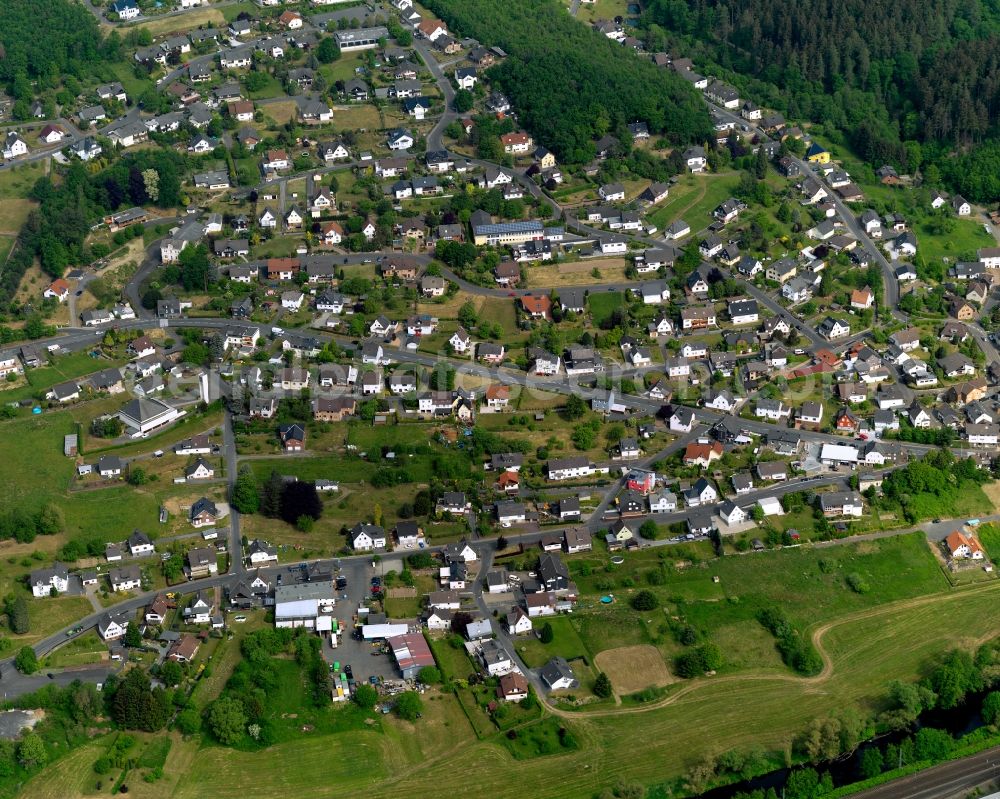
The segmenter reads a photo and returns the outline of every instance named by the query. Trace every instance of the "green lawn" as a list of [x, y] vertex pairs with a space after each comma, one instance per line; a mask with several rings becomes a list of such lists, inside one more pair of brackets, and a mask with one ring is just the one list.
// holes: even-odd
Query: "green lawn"
[[943, 258], [949, 258], [951, 262], [962, 260], [977, 260], [976, 250], [982, 247], [996, 246], [996, 241], [993, 236], [985, 231], [982, 223], [968, 218], [954, 219], [954, 229], [949, 233], [938, 235], [933, 233], [925, 221], [917, 222], [915, 226], [919, 251], [928, 262], [937, 261]]
[[530, 668], [541, 667], [553, 657], [561, 656], [569, 660], [584, 657], [589, 663], [592, 658], [573, 622], [569, 616], [561, 616], [548, 619], [535, 619], [535, 632], [540, 631], [546, 623], [551, 625], [554, 633], [553, 640], [545, 645], [536, 636], [528, 636], [517, 639], [516, 644], [518, 651]]
[[452, 647], [447, 639], [440, 637], [431, 637], [430, 641], [433, 654], [444, 676], [449, 679], [464, 679], [473, 672], [474, 668], [464, 649]]
[[112, 65], [112, 69], [115, 75], [122, 84], [131, 101], [137, 100], [143, 93], [148, 88], [155, 86], [155, 82], [147, 78], [138, 78], [132, 64], [126, 62], [123, 62]]
[[516, 312], [513, 300], [493, 299], [486, 300], [480, 309], [480, 321], [500, 324], [508, 338], [516, 334]]
[[[249, 99], [256, 100], [276, 98], [285, 96], [285, 92], [281, 83], [273, 76], [267, 73], [261, 73], [267, 76], [267, 82], [261, 89], [252, 92], [248, 92]], [[267, 115], [267, 105], [261, 107]]]
[[739, 181], [739, 176], [735, 174], [720, 174], [718, 177], [707, 176], [701, 179], [706, 181], [704, 188], [704, 194], [683, 213], [684, 220], [690, 225], [692, 232], [696, 233], [711, 224], [713, 220], [712, 213], [716, 207], [731, 196]]
[[100, 640], [95, 629], [79, 636], [48, 655], [44, 660], [44, 667], [58, 668], [96, 663], [100, 662], [107, 654], [107, 645]]
[[344, 54], [340, 59], [327, 65], [320, 65], [318, 72], [325, 77], [329, 85], [333, 85], [336, 81], [341, 80], [345, 81], [355, 77], [355, 69], [359, 66], [363, 64], [363, 53], [359, 52]]
[[242, 13], [247, 13], [255, 17], [259, 11], [259, 7], [255, 4], [251, 2], [241, 2], [233, 5], [227, 6], [221, 9], [226, 22], [231, 22]]
[[294, 255], [299, 240], [295, 237], [289, 237], [277, 236], [262, 242], [254, 248], [253, 254], [255, 258], [288, 257]]
[[385, 613], [391, 618], [396, 619], [410, 619], [417, 618], [420, 614], [423, 607], [422, 599], [419, 596], [411, 598], [386, 598], [384, 602]]
[[604, 321], [611, 317], [614, 311], [625, 306], [625, 296], [620, 292], [606, 292], [604, 293], [593, 293], [588, 295], [587, 300], [587, 306], [589, 311], [593, 318], [594, 325], [599, 327]]
[[976, 532], [991, 561], [995, 563], [1000, 563], [1000, 525], [992, 523], [987, 523], [976, 528]]
[[0, 172], [0, 199], [25, 199], [37, 180], [45, 174], [44, 161], [36, 161], [16, 166], [10, 169]]
[[510, 738], [506, 737], [502, 739], [515, 759], [520, 760], [562, 753], [576, 749], [578, 746], [573, 736], [560, 735], [560, 729], [564, 729], [560, 721], [552, 717], [548, 717], [524, 726], [518, 729], [516, 737]]
[[54, 598], [31, 598], [28, 605], [30, 622], [30, 632], [19, 636], [10, 634], [9, 639], [14, 646], [30, 645], [68, 626], [92, 612], [92, 607], [87, 599], [80, 597], [64, 597]]

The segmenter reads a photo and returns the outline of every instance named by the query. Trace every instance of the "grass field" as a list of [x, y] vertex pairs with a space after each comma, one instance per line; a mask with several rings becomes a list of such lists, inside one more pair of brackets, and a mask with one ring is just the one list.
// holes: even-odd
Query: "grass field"
[[535, 629], [539, 630], [547, 623], [551, 625], [553, 630], [553, 641], [546, 645], [533, 635], [517, 639], [516, 648], [530, 668], [541, 667], [553, 657], [561, 656], [567, 659], [586, 658], [589, 663], [593, 659], [570, 618], [564, 616], [535, 620]]
[[610, 317], [616, 309], [623, 308], [625, 304], [625, 296], [620, 292], [608, 292], [606, 293], [597, 293], [589, 295], [587, 299], [587, 307], [593, 319], [594, 325], [599, 327], [602, 323]]
[[321, 65], [317, 71], [327, 79], [330, 86], [338, 80], [342, 80], [346, 81], [355, 76], [355, 70], [364, 63], [363, 53], [359, 52], [345, 53], [339, 60], [327, 65]]
[[[170, 498], [190, 494], [190, 486], [174, 486], [166, 477], [138, 488], [122, 483], [86, 490], [71, 490], [75, 466], [74, 461], [62, 455], [63, 435], [76, 431], [76, 422], [85, 424], [102, 408], [117, 407], [120, 401], [114, 397], [63, 410], [11, 420], [0, 423], [0, 473], [6, 485], [5, 501], [8, 507], [22, 507], [33, 512], [50, 502], [63, 510], [64, 532], [56, 536], [40, 538], [27, 547], [28, 554], [33, 548], [53, 551], [68, 539], [105, 541], [123, 538], [136, 527], [156, 535], [159, 506]], [[20, 552], [19, 545], [0, 541], [0, 558]], [[31, 470], [23, 468], [23, 452], [32, 452]], [[1, 584], [8, 569], [0, 568]]]
[[951, 262], [962, 260], [975, 260], [977, 248], [995, 246], [996, 242], [993, 236], [985, 231], [981, 222], [966, 218], [956, 219], [954, 221], [954, 229], [949, 233], [936, 236], [925, 222], [918, 222], [914, 225], [918, 241], [919, 251], [928, 262], [937, 261], [943, 258], [949, 258]]
[[607, 674], [616, 693], [621, 694], [634, 693], [652, 687], [658, 688], [669, 684], [675, 680], [667, 669], [659, 650], [651, 646], [638, 645], [607, 650], [599, 654], [595, 661], [597, 669]]
[[190, 11], [180, 15], [171, 17], [164, 17], [145, 22], [137, 26], [149, 31], [154, 37], [158, 37], [184, 31], [189, 31], [202, 26], [218, 26], [226, 21], [221, 11], [209, 8]]
[[[285, 92], [280, 82], [273, 75], [268, 75], [268, 81], [258, 90], [248, 93], [249, 99], [256, 100], [280, 98], [285, 97]], [[295, 102], [291, 99], [259, 105], [265, 116], [271, 116], [281, 124], [281, 119], [285, 118], [280, 111], [275, 111], [274, 109], [290, 105], [294, 115]]]
[[13, 247], [16, 237], [12, 236], [0, 236], [0, 265], [5, 263]]
[[502, 326], [508, 338], [516, 334], [516, 313], [513, 301], [488, 297], [482, 297], [476, 303], [478, 308], [480, 321], [496, 323]]
[[242, 13], [247, 13], [252, 15], [257, 12], [259, 7], [255, 4], [251, 2], [242, 2], [222, 8], [222, 12], [225, 18], [226, 22], [230, 22]]
[[[371, 105], [366, 103], [349, 106], [339, 106], [334, 112], [334, 124], [341, 128], [349, 130], [376, 130], [384, 127], [378, 109]], [[394, 117], [398, 119], [398, 114]]]
[[54, 598], [29, 599], [30, 631], [23, 635], [10, 635], [10, 639], [15, 647], [33, 644], [92, 612], [92, 608], [89, 601], [82, 597], [63, 597]]
[[976, 531], [980, 541], [985, 549], [989, 558], [995, 563], [1000, 563], [1000, 526], [990, 523], [979, 526]]
[[59, 668], [100, 662], [107, 657], [108, 652], [107, 645], [100, 640], [95, 629], [91, 630], [67, 643], [44, 658], [44, 667]]
[[130, 64], [123, 62], [111, 65], [111, 68], [118, 79], [122, 84], [126, 91], [129, 97], [133, 97], [137, 98], [148, 88], [155, 85], [154, 81], [148, 78], [140, 78], [136, 76], [135, 68]]
[[[578, 262], [562, 263], [540, 266], [532, 266], [527, 269], [527, 287], [532, 288], [544, 287], [581, 286], [612, 282], [624, 282], [627, 264], [624, 259], [615, 258], [589, 260]], [[599, 277], [592, 274], [595, 269], [599, 272]]]
[[0, 200], [0, 234], [9, 235], [17, 235], [35, 204], [32, 200], [8, 198]]
[[722, 202], [730, 196], [738, 181], [738, 176], [731, 173], [718, 174], [706, 173], [697, 175], [687, 175], [671, 188], [668, 200], [649, 216], [649, 220], [662, 231], [672, 222], [678, 219], [682, 219], [689, 224], [693, 234], [707, 227], [711, 221], [711, 212]]
[[45, 174], [44, 161], [34, 161], [0, 172], [0, 200], [13, 199], [25, 199], [37, 180]]
[[[294, 99], [280, 102], [272, 102], [261, 107], [265, 116], [271, 118], [279, 126], [284, 125], [296, 117], [297, 107]], [[278, 96], [276, 92], [282, 91], [280, 85], [274, 80], [274, 85], [266, 87], [257, 92], [250, 94], [253, 99]]]

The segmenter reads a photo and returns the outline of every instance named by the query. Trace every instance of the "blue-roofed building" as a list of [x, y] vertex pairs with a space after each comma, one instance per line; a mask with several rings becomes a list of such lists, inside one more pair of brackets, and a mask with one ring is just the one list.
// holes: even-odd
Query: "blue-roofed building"
[[545, 231], [541, 222], [537, 220], [522, 221], [473, 225], [474, 242], [477, 246], [488, 245], [493, 246], [519, 244], [535, 239], [540, 239], [544, 237]]

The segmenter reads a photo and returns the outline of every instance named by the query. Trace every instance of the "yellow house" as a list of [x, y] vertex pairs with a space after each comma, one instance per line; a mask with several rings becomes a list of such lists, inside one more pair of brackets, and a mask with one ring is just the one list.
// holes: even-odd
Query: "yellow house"
[[542, 147], [538, 147], [535, 152], [535, 157], [540, 167], [544, 169], [548, 169], [556, 166], [556, 159], [553, 153]]
[[814, 142], [809, 148], [806, 154], [806, 158], [810, 163], [821, 164], [826, 164], [830, 162], [831, 158], [829, 151]]

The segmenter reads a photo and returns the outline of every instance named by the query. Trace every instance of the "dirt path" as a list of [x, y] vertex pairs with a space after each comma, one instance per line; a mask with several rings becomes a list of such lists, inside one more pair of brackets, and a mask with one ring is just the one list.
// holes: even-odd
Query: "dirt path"
[[[823, 644], [823, 639], [829, 631], [838, 626], [898, 612], [949, 601], [956, 598], [1000, 589], [1000, 583], [992, 582], [953, 592], [898, 601], [849, 615], [823, 624], [813, 630], [809, 638], [824, 662], [820, 673], [810, 677], [801, 677], [793, 675], [765, 674], [744, 674], [705, 679], [696, 679], [663, 699], [639, 707], [607, 709], [590, 712], [570, 712], [554, 706], [544, 697], [538, 697], [544, 708], [554, 715], [565, 718], [584, 719], [654, 711], [675, 703], [685, 696], [704, 687], [728, 682], [771, 681], [795, 683], [807, 686], [816, 686], [827, 682], [834, 673], [833, 661]], [[996, 635], [989, 635], [986, 640], [993, 639]]]

